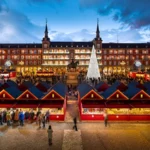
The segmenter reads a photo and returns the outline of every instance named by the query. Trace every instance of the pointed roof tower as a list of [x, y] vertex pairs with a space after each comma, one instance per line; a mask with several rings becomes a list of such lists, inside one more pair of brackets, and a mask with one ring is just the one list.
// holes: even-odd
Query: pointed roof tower
[[42, 47], [45, 48], [49, 48], [50, 44], [50, 38], [48, 36], [48, 31], [47, 22], [47, 18], [46, 20], [45, 33], [43, 38], [42, 41]]
[[92, 51], [90, 61], [87, 74], [87, 78], [95, 78], [96, 79], [101, 78], [99, 70], [99, 68], [97, 60], [96, 53], [94, 45], [93, 44]]
[[96, 39], [100, 38], [100, 34], [99, 27], [99, 19], [97, 19], [97, 26], [96, 35]]
[[97, 19], [97, 25], [96, 32], [96, 36], [93, 41], [94, 46], [95, 44], [96, 49], [99, 48], [101, 49], [102, 47], [102, 40], [100, 36], [99, 23], [99, 19]]
[[47, 18], [46, 20], [45, 33], [45, 34], [42, 41], [50, 41], [50, 38], [48, 36], [48, 31], [47, 22]]

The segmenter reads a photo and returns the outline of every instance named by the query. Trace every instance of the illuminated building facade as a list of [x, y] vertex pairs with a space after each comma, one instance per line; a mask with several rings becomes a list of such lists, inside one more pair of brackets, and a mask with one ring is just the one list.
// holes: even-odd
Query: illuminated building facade
[[41, 43], [37, 44], [33, 43], [29, 44], [22, 43], [18, 44], [14, 43], [15, 44], [0, 44], [0, 66], [2, 70], [7, 60], [10, 60], [17, 72], [35, 72], [35, 74], [38, 70], [45, 71], [52, 71], [50, 70], [61, 72], [65, 72], [67, 69], [67, 65], [70, 63], [71, 59], [79, 60], [78, 70], [83, 70], [87, 71], [93, 44], [95, 45], [98, 62], [100, 71], [107, 74], [112, 73], [118, 73], [127, 71], [132, 69], [135, 61], [138, 60], [140, 61], [145, 70], [150, 69], [150, 43], [102, 43], [102, 40], [100, 36], [99, 26], [97, 22], [96, 37], [89, 42], [55, 42], [51, 41], [48, 35], [48, 28], [46, 23], [44, 39], [43, 38]]

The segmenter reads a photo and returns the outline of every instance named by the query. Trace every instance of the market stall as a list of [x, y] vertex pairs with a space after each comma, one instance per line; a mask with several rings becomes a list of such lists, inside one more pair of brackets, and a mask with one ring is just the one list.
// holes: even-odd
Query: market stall
[[64, 121], [66, 112], [66, 96], [67, 88], [65, 84], [59, 82], [59, 83], [56, 84], [52, 87], [51, 87], [50, 91], [49, 91], [44, 95], [40, 101], [39, 109], [40, 107], [42, 111], [46, 112], [48, 109], [50, 112], [50, 120], [53, 120]]
[[103, 120], [103, 109], [105, 108], [104, 101], [103, 97], [96, 91], [95, 92], [94, 88], [89, 85], [85, 83], [78, 85], [78, 102], [79, 106], [80, 120]]

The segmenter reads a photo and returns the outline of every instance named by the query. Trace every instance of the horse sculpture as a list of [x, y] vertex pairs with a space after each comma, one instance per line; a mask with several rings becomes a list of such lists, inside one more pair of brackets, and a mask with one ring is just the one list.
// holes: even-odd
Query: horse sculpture
[[72, 68], [76, 70], [76, 68], [79, 63], [79, 61], [74, 62], [73, 59], [71, 63], [67, 65], [67, 69], [70, 70]]

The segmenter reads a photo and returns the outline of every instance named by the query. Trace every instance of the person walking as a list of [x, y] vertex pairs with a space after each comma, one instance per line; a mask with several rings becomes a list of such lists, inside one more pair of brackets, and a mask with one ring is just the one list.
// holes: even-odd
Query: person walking
[[53, 131], [51, 126], [50, 124], [47, 131], [48, 135], [48, 141], [49, 145], [52, 145], [52, 137]]
[[45, 128], [46, 118], [46, 117], [43, 113], [42, 116], [42, 120], [43, 128]]
[[20, 127], [21, 126], [25, 125], [24, 124], [24, 113], [21, 111], [19, 114]]
[[104, 122], [106, 128], [108, 124], [108, 115], [106, 111], [105, 111], [103, 115], [104, 117]]
[[41, 128], [42, 116], [41, 112], [38, 116], [38, 120], [39, 128]]
[[17, 123], [18, 125], [19, 117], [19, 110], [17, 108], [15, 114], [14, 119], [15, 123]]
[[73, 129], [75, 129], [75, 131], [78, 131], [77, 126], [77, 118], [75, 116], [73, 119], [74, 124]]
[[50, 113], [49, 109], [46, 113], [46, 123], [49, 123], [50, 117]]
[[11, 115], [9, 111], [8, 111], [6, 115], [7, 125], [8, 126], [12, 125], [11, 124], [10, 121], [11, 123]]
[[3, 125], [3, 114], [1, 110], [0, 113], [0, 125]]

